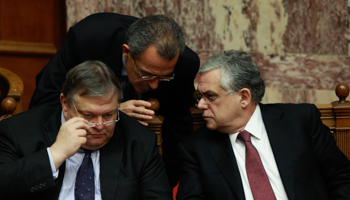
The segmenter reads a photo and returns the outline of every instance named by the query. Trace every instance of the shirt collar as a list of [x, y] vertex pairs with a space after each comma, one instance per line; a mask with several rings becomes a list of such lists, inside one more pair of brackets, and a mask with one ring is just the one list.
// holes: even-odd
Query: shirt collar
[[63, 112], [63, 111], [62, 109], [61, 116], [61, 125], [66, 122]]
[[[246, 125], [244, 129], [245, 130], [247, 131], [256, 138], [259, 139], [261, 139], [262, 135], [264, 132], [264, 126], [259, 105], [257, 105], [253, 114]], [[235, 132], [237, 133], [229, 134], [231, 141], [236, 141], [239, 132]]]
[[122, 71], [121, 75], [123, 76], [127, 76], [126, 66], [126, 62], [123, 56], [122, 55], [122, 60], [123, 66], [122, 67]]
[[258, 104], [255, 109], [254, 113], [253, 114], [249, 120], [244, 130], [248, 131], [252, 135], [257, 138], [260, 139], [261, 139], [263, 132], [263, 130], [264, 126], [263, 121], [259, 104]]

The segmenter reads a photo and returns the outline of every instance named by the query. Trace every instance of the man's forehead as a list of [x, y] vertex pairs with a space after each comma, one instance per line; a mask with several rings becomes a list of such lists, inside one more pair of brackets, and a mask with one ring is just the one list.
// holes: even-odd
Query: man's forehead
[[73, 101], [77, 103], [84, 104], [88, 103], [91, 104], [101, 105], [112, 104], [118, 103], [118, 94], [116, 93], [110, 93], [112, 94], [97, 96], [89, 95], [85, 94], [81, 95], [77, 94], [73, 96]]
[[136, 60], [137, 63], [142, 70], [155, 75], [166, 75], [172, 72], [178, 60], [179, 56], [179, 54], [178, 54], [172, 59], [167, 59], [158, 54], [156, 46], [152, 45], [150, 45]]
[[220, 85], [221, 79], [221, 74], [219, 70], [215, 69], [216, 70], [210, 70], [212, 71], [205, 72], [199, 75], [198, 84], [198, 90], [205, 90], [217, 88], [221, 87], [221, 83]]

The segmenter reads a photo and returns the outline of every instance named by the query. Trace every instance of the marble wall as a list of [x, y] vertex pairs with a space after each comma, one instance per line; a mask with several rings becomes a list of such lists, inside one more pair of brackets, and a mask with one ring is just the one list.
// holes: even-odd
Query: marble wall
[[338, 83], [346, 83], [350, 86], [350, 45], [349, 18], [350, 0], [172, 0], [66, 0], [67, 10], [67, 26], [70, 27], [83, 18], [93, 13], [100, 12], [114, 12], [141, 17], [151, 14], [163, 14], [171, 17], [181, 26], [186, 37], [186, 42], [189, 47], [199, 54], [202, 64], [212, 55], [223, 50], [234, 49], [250, 52], [255, 61], [259, 65], [266, 84], [266, 94], [263, 100], [264, 103], [299, 103], [303, 102], [323, 104], [337, 100], [334, 90]]

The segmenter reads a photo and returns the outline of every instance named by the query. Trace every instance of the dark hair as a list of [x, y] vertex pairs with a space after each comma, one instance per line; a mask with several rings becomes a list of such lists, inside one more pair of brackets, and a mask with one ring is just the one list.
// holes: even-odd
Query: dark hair
[[220, 67], [221, 77], [221, 86], [228, 91], [232, 90], [237, 91], [243, 88], [248, 88], [252, 95], [252, 101], [258, 104], [262, 99], [264, 95], [265, 91], [265, 84], [260, 72], [260, 68], [253, 62], [251, 57], [247, 52], [232, 50], [224, 51], [213, 56], [205, 62], [198, 72], [200, 74]]
[[68, 101], [73, 101], [73, 96], [79, 92], [79, 95], [101, 96], [105, 97], [117, 94], [118, 96], [118, 102], [121, 102], [123, 96], [121, 87], [118, 79], [114, 73], [107, 65], [100, 61], [86, 61], [69, 70], [64, 81], [61, 92], [62, 92]]
[[143, 18], [139, 19], [130, 26], [126, 34], [126, 44], [128, 44], [130, 48], [131, 57], [135, 58], [139, 57], [144, 50], [151, 45], [155, 45], [157, 49], [158, 54], [163, 57], [170, 60], [175, 57], [178, 53], [181, 54], [185, 49], [185, 38], [178, 24], [172, 19], [168, 17], [161, 15], [150, 15]]

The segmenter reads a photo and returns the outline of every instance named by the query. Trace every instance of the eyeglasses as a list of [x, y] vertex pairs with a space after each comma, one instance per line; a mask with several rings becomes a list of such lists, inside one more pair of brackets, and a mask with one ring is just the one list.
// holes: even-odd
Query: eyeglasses
[[[94, 127], [100, 125], [110, 125], [119, 121], [120, 120], [119, 113], [119, 106], [118, 104], [117, 119], [115, 120], [107, 121], [100, 123], [88, 123], [89, 128], [90, 127]], [[79, 118], [80, 116], [75, 105], [74, 101], [72, 101], [74, 107], [78, 116]]]
[[133, 60], [134, 62], [139, 75], [142, 80], [149, 81], [155, 79], [159, 79], [161, 81], [170, 81], [174, 79], [175, 73], [173, 72], [170, 74], [166, 76], [158, 76], [152, 75], [142, 76], [136, 63], [135, 59], [133, 57]]
[[235, 91], [231, 91], [225, 94], [218, 96], [209, 95], [207, 94], [203, 95], [198, 91], [197, 90], [195, 95], [196, 97], [197, 102], [198, 104], [202, 97], [207, 103], [211, 103], [216, 99], [220, 98], [224, 96], [232, 93], [236, 93]]

